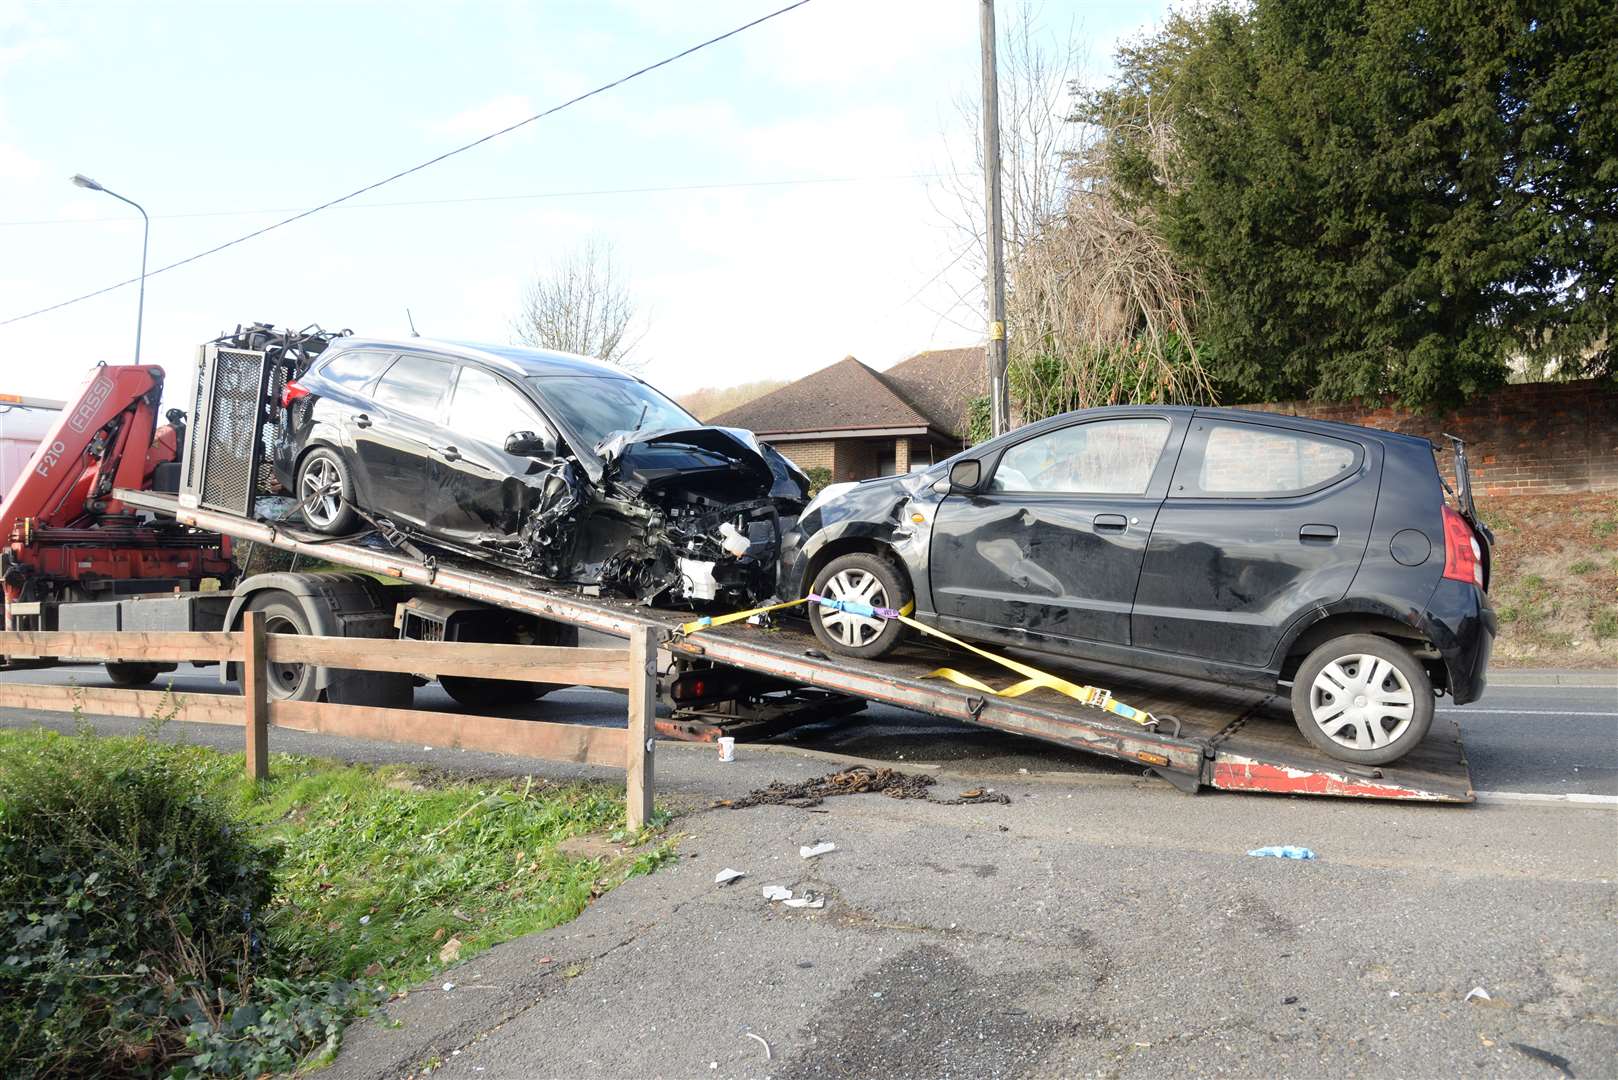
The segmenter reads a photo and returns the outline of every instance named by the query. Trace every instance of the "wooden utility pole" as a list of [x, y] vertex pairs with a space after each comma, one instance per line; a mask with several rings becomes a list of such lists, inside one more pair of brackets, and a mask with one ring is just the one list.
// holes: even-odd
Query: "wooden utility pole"
[[1007, 350], [1005, 327], [1005, 294], [1001, 200], [1001, 162], [999, 129], [994, 0], [980, 0], [980, 34], [982, 81], [983, 160], [985, 177], [988, 319], [988, 337], [985, 354], [989, 384], [992, 434], [998, 436], [1009, 429], [1009, 402], [1006, 382]]

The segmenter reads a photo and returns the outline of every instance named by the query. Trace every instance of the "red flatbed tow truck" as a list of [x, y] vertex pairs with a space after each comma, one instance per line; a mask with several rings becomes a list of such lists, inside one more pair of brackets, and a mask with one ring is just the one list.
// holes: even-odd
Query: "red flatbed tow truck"
[[[659, 684], [674, 713], [658, 727], [667, 736], [694, 739], [774, 733], [879, 702], [1138, 764], [1187, 792], [1198, 788], [1455, 803], [1474, 800], [1457, 724], [1440, 718], [1422, 746], [1394, 765], [1362, 769], [1332, 759], [1302, 741], [1281, 696], [1120, 669], [1054, 670], [1059, 675], [1106, 686], [1115, 698], [1162, 720], [1153, 729], [1045, 690], [1010, 699], [924, 677], [945, 663], [992, 686], [1009, 682], [1003, 671], [967, 655], [914, 643], [877, 662], [825, 656], [805, 629], [734, 624], [683, 634], [693, 615], [590, 594], [480, 561], [388, 542], [379, 534], [337, 541], [267, 519], [259, 511], [258, 452], [273, 421], [262, 403], [276, 399], [274, 355], [249, 339], [204, 348], [191, 428], [172, 415], [170, 429], [155, 425], [162, 369], [101, 369], [36, 457], [33, 493], [19, 483], [4, 503], [12, 516], [4, 628], [19, 630], [234, 629], [248, 606], [267, 612], [274, 632], [445, 640], [576, 642], [581, 631], [618, 636], [645, 625], [660, 632]], [[359, 704], [404, 705], [413, 689], [408, 678], [311, 669], [281, 673], [283, 695]], [[255, 574], [239, 580], [228, 556], [232, 542], [283, 551], [344, 569]], [[156, 670], [113, 673], [126, 686], [155, 679]], [[114, 374], [131, 384], [127, 393], [103, 385]]]

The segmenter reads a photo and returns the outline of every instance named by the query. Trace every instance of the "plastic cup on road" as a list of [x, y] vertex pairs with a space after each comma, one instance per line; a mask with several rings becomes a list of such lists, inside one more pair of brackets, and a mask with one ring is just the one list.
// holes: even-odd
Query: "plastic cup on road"
[[735, 759], [735, 737], [721, 737], [718, 739], [719, 755], [720, 762], [733, 762]]

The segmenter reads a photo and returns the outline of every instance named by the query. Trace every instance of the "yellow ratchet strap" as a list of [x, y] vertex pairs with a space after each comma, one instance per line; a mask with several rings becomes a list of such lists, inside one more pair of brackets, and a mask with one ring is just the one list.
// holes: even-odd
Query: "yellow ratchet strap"
[[745, 620], [759, 614], [795, 607], [808, 602], [806, 597], [797, 600], [735, 612], [720, 616], [706, 616], [682, 625], [679, 629], [680, 635], [688, 635], [707, 629]]
[[[1154, 725], [1158, 720], [1147, 711], [1135, 708], [1114, 699], [1110, 690], [1086, 684], [1082, 685], [1022, 663], [985, 650], [912, 618], [915, 602], [909, 601], [898, 612], [899, 621], [904, 625], [925, 634], [948, 642], [1024, 676], [1023, 680], [998, 690], [971, 676], [952, 668], [938, 668], [922, 677], [943, 679], [961, 687], [997, 697], [1016, 698], [1038, 689], [1052, 690], [1088, 706], [1097, 708], [1144, 726]], [[718, 616], [706, 616], [682, 625], [679, 632], [682, 636], [744, 620], [760, 614], [797, 607], [810, 601], [810, 596], [799, 599]]]
[[1016, 698], [1037, 689], [1053, 690], [1085, 705], [1097, 708], [1145, 726], [1155, 723], [1155, 718], [1148, 712], [1134, 708], [1114, 699], [1109, 690], [1091, 685], [1081, 685], [1019, 662], [982, 649], [902, 614], [900, 620], [904, 625], [931, 636], [939, 638], [1024, 676], [1023, 680], [998, 691], [970, 675], [951, 668], [939, 668], [922, 677], [927, 678], [941, 678], [963, 687], [998, 697]]

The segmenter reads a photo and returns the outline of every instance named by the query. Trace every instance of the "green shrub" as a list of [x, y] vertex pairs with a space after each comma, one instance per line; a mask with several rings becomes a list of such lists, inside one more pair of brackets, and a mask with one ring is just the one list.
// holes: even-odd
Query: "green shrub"
[[[255, 845], [221, 804], [206, 794], [240, 759], [137, 741], [63, 737], [41, 734], [0, 744], [0, 1076], [151, 1076], [200, 1050], [191, 1072], [242, 1075], [291, 1066], [313, 1038], [279, 1039], [267, 1054], [258, 991], [274, 1006], [287, 988], [255, 988], [256, 977], [271, 967], [262, 925], [272, 889], [273, 856]], [[298, 1021], [324, 1032], [336, 1020], [301, 1015]], [[322, 991], [345, 995], [349, 988], [328, 985]]]
[[809, 494], [811, 498], [825, 487], [832, 483], [834, 474], [831, 469], [821, 466], [817, 466], [803, 470], [812, 483]]

